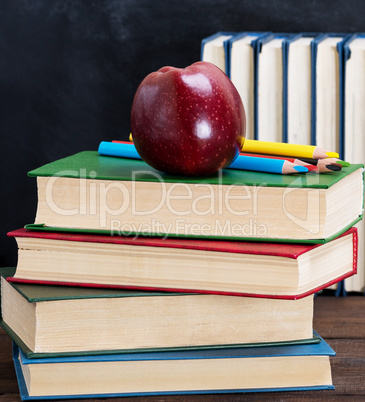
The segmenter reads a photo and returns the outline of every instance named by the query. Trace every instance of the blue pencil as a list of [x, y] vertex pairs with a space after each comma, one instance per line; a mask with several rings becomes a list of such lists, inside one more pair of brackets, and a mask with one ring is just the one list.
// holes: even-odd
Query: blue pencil
[[136, 149], [133, 143], [112, 142], [102, 141], [99, 146], [98, 152], [100, 155], [109, 156], [122, 157], [136, 159], [141, 159], [141, 158]]
[[[295, 164], [286, 160], [278, 159], [254, 157], [250, 156], [239, 155], [236, 159], [228, 168], [232, 169], [245, 170], [270, 173], [285, 174], [302, 173], [306, 173], [309, 171], [306, 167]], [[100, 155], [137, 159], [141, 159], [133, 143], [119, 142], [113, 142], [101, 141], [98, 151]]]
[[304, 173], [308, 172], [308, 168], [293, 163], [286, 160], [269, 158], [253, 157], [251, 156], [239, 155], [232, 164], [227, 167], [231, 169], [247, 170], [261, 172], [283, 174]]

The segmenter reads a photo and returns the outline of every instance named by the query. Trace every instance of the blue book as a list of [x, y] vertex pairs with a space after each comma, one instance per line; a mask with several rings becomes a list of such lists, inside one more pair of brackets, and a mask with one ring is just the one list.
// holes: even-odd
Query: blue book
[[[365, 126], [365, 115], [364, 111], [365, 99], [365, 33], [358, 33], [350, 36], [344, 44], [343, 52], [344, 60], [343, 72], [344, 76], [343, 85], [344, 89], [343, 96], [343, 133], [341, 145], [344, 159], [356, 163], [359, 161], [365, 162], [365, 144], [364, 140]], [[358, 269], [360, 274], [351, 280], [345, 280], [344, 284], [343, 292], [345, 295], [347, 291], [364, 292], [365, 247], [364, 246], [365, 221], [359, 222], [359, 240]]]
[[269, 32], [242, 32], [235, 35], [228, 40], [228, 48], [227, 52], [228, 56], [227, 69], [227, 74], [231, 79], [239, 93], [244, 104], [246, 116], [246, 139], [254, 139], [254, 100], [255, 86], [254, 88], [255, 76], [257, 70], [255, 66], [256, 60], [256, 51], [259, 39], [261, 39], [272, 34]]
[[220, 349], [187, 351], [153, 352], [113, 355], [28, 359], [16, 345], [13, 346], [13, 357], [22, 400], [133, 396], [181, 394], [197, 394], [251, 392], [334, 389], [331, 376], [330, 357], [335, 355], [334, 351], [322, 338], [321, 343], [291, 346], [273, 346], [254, 348]]
[[229, 39], [230, 39], [237, 34], [234, 32], [224, 32], [220, 31], [208, 37], [203, 39], [201, 43], [201, 60], [204, 61], [210, 62], [216, 65], [224, 72], [229, 76], [229, 59], [230, 61], [229, 52]]
[[312, 144], [334, 152], [338, 152], [341, 159], [344, 157], [343, 150], [343, 82], [344, 78], [343, 71], [343, 50], [345, 42], [351, 36], [338, 33], [325, 33], [317, 36], [312, 42], [311, 56], [312, 60], [312, 99], [311, 130]]
[[254, 139], [262, 141], [279, 142], [285, 142], [284, 133], [284, 125], [286, 108], [284, 104], [287, 90], [286, 86], [287, 48], [287, 42], [300, 36], [300, 34], [294, 34], [274, 33], [276, 34], [267, 35], [259, 39], [256, 46], [255, 79], [254, 85], [255, 89], [254, 98]]
[[311, 92], [312, 88], [311, 81], [312, 65], [311, 56], [312, 42], [319, 35], [316, 33], [300, 33], [285, 40], [283, 44], [285, 48], [284, 52], [283, 69], [283, 79], [284, 83], [283, 88], [283, 142], [295, 144], [311, 145]]
[[364, 73], [365, 37], [365, 33], [352, 34], [344, 43], [343, 50], [343, 57], [344, 61], [343, 70], [344, 77], [343, 82], [343, 111], [344, 115], [343, 124], [343, 136], [341, 146], [343, 150], [344, 156], [354, 163], [358, 160], [364, 161], [364, 148], [362, 139], [365, 129], [364, 106], [365, 96]]

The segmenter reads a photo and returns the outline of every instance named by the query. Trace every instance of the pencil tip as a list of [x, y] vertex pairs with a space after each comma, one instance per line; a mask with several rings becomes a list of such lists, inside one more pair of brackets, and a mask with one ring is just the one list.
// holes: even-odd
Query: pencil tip
[[335, 152], [326, 152], [327, 157], [330, 158], [339, 158], [339, 154]]
[[308, 165], [303, 166], [305, 167], [309, 170], [307, 171], [314, 171], [314, 172], [318, 171], [318, 167], [315, 165], [308, 164]]
[[340, 160], [336, 160], [335, 163], [341, 165], [343, 167], [347, 167], [351, 166], [351, 163], [344, 161]]
[[328, 164], [330, 165], [326, 165], [326, 168], [332, 171], [339, 171], [343, 168], [339, 165], [333, 164]]
[[308, 168], [304, 166], [301, 166], [297, 165], [299, 166], [295, 166], [292, 168], [298, 172], [303, 173], [304, 173], [308, 172]]

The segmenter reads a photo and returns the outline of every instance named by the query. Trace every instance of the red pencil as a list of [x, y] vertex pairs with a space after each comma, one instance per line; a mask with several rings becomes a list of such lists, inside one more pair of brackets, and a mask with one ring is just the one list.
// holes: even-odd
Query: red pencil
[[277, 156], [261, 154], [243, 153], [242, 152], [239, 154], [247, 156], [252, 156], [266, 158], [278, 159], [285, 160], [290, 162], [301, 166], [305, 166], [308, 170], [309, 171], [317, 172], [319, 168], [315, 165], [309, 164], [304, 162], [299, 159], [281, 156]]

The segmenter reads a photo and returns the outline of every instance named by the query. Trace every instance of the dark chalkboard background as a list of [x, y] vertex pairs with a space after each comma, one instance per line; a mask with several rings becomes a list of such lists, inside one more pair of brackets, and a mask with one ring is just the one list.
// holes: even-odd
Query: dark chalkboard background
[[221, 30], [232, 31], [261, 31], [268, 30], [276, 32], [354, 32], [365, 31], [365, 1], [313, 0], [302, 1], [286, 0], [117, 0], [94, 1], [64, 0], [0, 0], [0, 125], [1, 151], [0, 166], [2, 175], [0, 205], [0, 266], [15, 265], [17, 260], [16, 242], [6, 237], [7, 232], [34, 221], [36, 206], [36, 180], [26, 176], [28, 171], [56, 159], [84, 150], [96, 150], [101, 140], [127, 139], [130, 128], [129, 117], [133, 95], [140, 81], [149, 73], [165, 65], [184, 67], [200, 59], [200, 39]]

